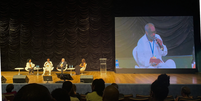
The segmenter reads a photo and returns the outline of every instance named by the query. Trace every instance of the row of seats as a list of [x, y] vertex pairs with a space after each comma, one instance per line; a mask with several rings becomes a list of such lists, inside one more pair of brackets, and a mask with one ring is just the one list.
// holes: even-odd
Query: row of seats
[[[151, 99], [150, 95], [144, 95], [136, 94], [136, 97], [133, 97], [133, 94], [129, 94], [125, 95], [121, 96], [123, 97], [119, 97], [119, 101], [150, 101], [150, 97]], [[178, 97], [180, 98], [179, 101], [201, 101], [201, 96], [197, 96], [196, 98], [193, 98], [193, 96], [189, 96], [192, 98], [184, 98], [181, 96], [177, 96], [174, 98], [172, 95], [168, 95], [166, 99], [164, 100], [167, 101], [174, 101], [176, 100], [174, 99]], [[79, 95], [81, 96], [81, 101], [86, 101], [86, 95], [84, 94]]]

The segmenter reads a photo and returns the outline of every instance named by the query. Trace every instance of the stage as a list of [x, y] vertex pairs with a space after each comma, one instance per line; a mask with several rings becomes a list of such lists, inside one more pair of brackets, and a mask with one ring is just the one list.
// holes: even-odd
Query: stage
[[[112, 71], [107, 71], [107, 73], [106, 74], [102, 74], [98, 71], [85, 71], [83, 75], [93, 75], [93, 79], [95, 79], [102, 78], [105, 82], [106, 83], [116, 83], [137, 84], [150, 84], [155, 80], [156, 80], [159, 74], [129, 74], [123, 73], [125, 74], [116, 73]], [[170, 84], [201, 84], [201, 74], [199, 73], [195, 73], [197, 74], [166, 74], [170, 76]], [[37, 74], [37, 71], [35, 71], [33, 75], [28, 75], [28, 72], [24, 71], [21, 71], [20, 74], [23, 75], [27, 75], [27, 76], [29, 79], [29, 83], [46, 83], [46, 81], [43, 81], [42, 71], [39, 71], [39, 75], [35, 75]], [[2, 71], [1, 74], [3, 76], [7, 79], [6, 83], [13, 83], [13, 77], [14, 75], [18, 75], [18, 71]], [[73, 80], [69, 80], [73, 83], [80, 83], [80, 75], [75, 75], [75, 73], [73, 70], [72, 75]], [[57, 81], [62, 81], [57, 77], [56, 73], [61, 73], [57, 71], [52, 71], [52, 77], [53, 81], [49, 81], [49, 83], [54, 83]], [[66, 71], [63, 73], [69, 73], [70, 75], [70, 71]], [[45, 76], [49, 76], [48, 73], [47, 71]]]
[[[151, 83], [161, 74], [122, 74], [116, 73], [112, 71], [108, 71], [106, 75], [101, 75], [99, 71], [86, 71], [85, 70], [84, 75], [93, 75], [94, 79], [102, 78], [105, 82], [105, 86], [107, 86], [111, 84], [112, 83], [116, 83], [119, 85], [119, 89], [120, 93], [127, 94], [131, 94], [135, 97], [136, 94], [147, 95], [151, 94], [150, 93], [150, 89]], [[174, 95], [172, 96], [180, 95], [180, 91], [182, 86], [188, 86], [191, 90], [192, 91], [191, 95], [195, 97], [200, 96], [201, 92], [201, 74], [197, 73], [198, 74], [166, 74], [170, 76], [170, 81], [171, 85], [169, 87], [169, 95]], [[46, 81], [43, 81], [42, 71], [39, 71], [40, 75], [37, 76], [35, 71], [34, 75], [28, 75], [28, 72], [23, 71], [22, 70], [21, 75], [26, 75], [29, 79], [29, 83], [37, 83], [46, 86], [50, 92], [57, 88], [61, 88], [62, 87], [62, 83], [54, 83], [57, 81], [62, 81], [57, 77], [56, 73], [60, 73], [61, 72], [55, 71], [52, 72], [52, 77], [53, 81], [46, 83]], [[1, 74], [7, 79], [6, 83], [2, 83], [2, 92], [5, 93], [6, 91], [6, 86], [10, 83], [14, 84], [14, 90], [17, 91], [23, 86], [28, 84], [27, 83], [13, 83], [13, 81], [13, 76], [18, 74], [18, 71], [2, 71]], [[77, 86], [77, 92], [81, 94], [85, 94], [87, 92], [91, 92], [91, 83], [80, 83], [80, 75], [72, 75], [73, 80], [69, 80]], [[71, 73], [68, 71], [64, 73]], [[48, 72], [45, 73], [48, 74]]]

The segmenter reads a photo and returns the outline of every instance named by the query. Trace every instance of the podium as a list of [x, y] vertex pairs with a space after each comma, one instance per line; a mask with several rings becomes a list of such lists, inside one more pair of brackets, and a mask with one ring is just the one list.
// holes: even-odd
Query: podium
[[107, 63], [106, 65], [107, 58], [102, 58], [98, 59], [100, 60], [100, 74], [103, 75], [107, 73]]

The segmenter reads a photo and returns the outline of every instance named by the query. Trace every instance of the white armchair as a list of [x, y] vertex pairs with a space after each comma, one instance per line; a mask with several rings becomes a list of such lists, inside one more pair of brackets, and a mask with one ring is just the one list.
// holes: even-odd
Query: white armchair
[[81, 68], [80, 67], [80, 72], [82, 75], [84, 71], [85, 71], [87, 64], [85, 64], [85, 66]]
[[[62, 70], [64, 71], [68, 70], [67, 69], [68, 64], [66, 64], [66, 67]], [[59, 71], [61, 71], [61, 69], [56, 69]]]
[[[25, 70], [28, 71], [29, 71], [28, 68], [30, 67], [25, 67]], [[35, 64], [33, 64], [33, 68], [35, 71]]]
[[43, 67], [43, 74], [41, 75], [44, 75], [46, 71], [49, 71], [49, 75], [51, 75], [51, 71], [55, 68], [53, 67], [52, 66], [50, 72], [47, 68], [46, 70], [46, 67]]
[[140, 64], [138, 60], [138, 58], [137, 54], [138, 56], [137, 51], [137, 45], [133, 50], [133, 52], [132, 53], [135, 60], [138, 65], [135, 65], [135, 68], [139, 68], [140, 66]]

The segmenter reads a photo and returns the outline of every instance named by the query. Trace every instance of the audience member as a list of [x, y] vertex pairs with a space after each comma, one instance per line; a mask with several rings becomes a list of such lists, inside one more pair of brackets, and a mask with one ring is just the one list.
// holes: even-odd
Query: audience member
[[52, 97], [57, 101], [71, 101], [70, 98], [70, 97], [67, 92], [67, 91], [61, 88], [58, 88], [54, 90], [51, 92]]
[[119, 93], [118, 89], [113, 86], [114, 85], [110, 85], [106, 87], [103, 93], [103, 101], [118, 101], [119, 97]]
[[180, 96], [176, 97], [175, 101], [179, 101], [180, 98], [192, 99], [192, 97], [190, 95], [191, 91], [190, 90], [187, 86], [184, 86], [183, 88], [182, 86], [181, 93], [182, 96]]
[[[115, 83], [110, 84], [115, 87], [116, 89], [117, 87], [117, 91], [119, 89], [118, 85]], [[119, 98], [124, 98], [124, 94], [119, 93]]]
[[65, 81], [62, 86], [62, 89], [66, 90], [68, 94], [69, 94], [72, 88], [72, 82], [70, 81]]
[[14, 94], [14, 95], [18, 92], [14, 91], [11, 91], [14, 89], [14, 85], [12, 84], [8, 84], [6, 87], [6, 92], [8, 92], [3, 94]]
[[72, 88], [70, 92], [70, 97], [71, 101], [80, 101], [80, 95], [76, 93], [76, 85], [74, 84], [73, 83]]
[[166, 84], [163, 86], [169, 86], [170, 84], [170, 76], [169, 76], [165, 74], [162, 74], [158, 76], [157, 80], [159, 80], [162, 84]]
[[14, 89], [14, 85], [12, 84], [8, 84], [6, 87], [6, 93], [3, 93], [3, 94], [6, 98], [7, 100], [12, 101], [13, 101], [14, 98], [17, 92], [15, 91], [11, 91]]
[[89, 101], [102, 101], [102, 99], [103, 91], [105, 87], [105, 83], [103, 79], [95, 79], [94, 81], [93, 79], [92, 86], [92, 92], [87, 94], [86, 96], [86, 100]]
[[165, 74], [160, 74], [162, 75], [159, 75], [157, 80], [154, 81], [151, 85], [151, 90], [150, 97], [151, 95], [150, 101], [164, 101], [164, 100], [167, 96], [169, 92], [169, 88], [168, 87], [170, 84], [169, 79], [171, 78]]
[[51, 96], [50, 92], [49, 91], [45, 86], [39, 84], [31, 83], [33, 84], [29, 84], [22, 87], [17, 93], [14, 99], [14, 101], [54, 101]]

